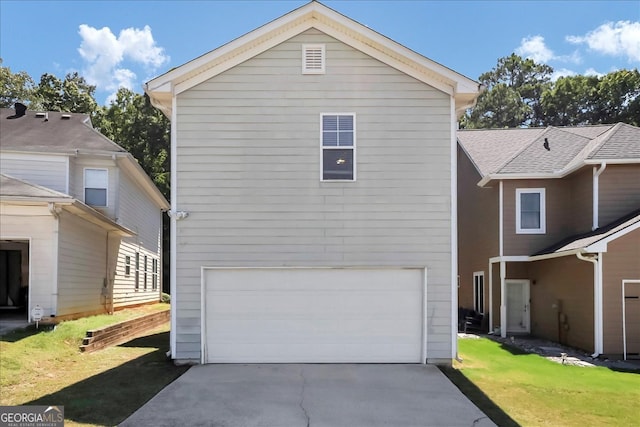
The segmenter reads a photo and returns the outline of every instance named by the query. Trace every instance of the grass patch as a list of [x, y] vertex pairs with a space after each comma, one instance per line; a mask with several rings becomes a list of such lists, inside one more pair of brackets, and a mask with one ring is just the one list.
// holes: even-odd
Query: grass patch
[[476, 339], [459, 339], [459, 354], [463, 361], [454, 365], [455, 369], [444, 371], [496, 424], [503, 426], [517, 425], [536, 426], [560, 425], [565, 426], [584, 426], [588, 425], [609, 426], [636, 425], [640, 398], [640, 374], [614, 371], [603, 367], [588, 368], [557, 364], [537, 355], [522, 353], [486, 338]]
[[168, 324], [150, 331], [147, 335], [118, 346], [87, 354], [80, 352], [78, 347], [87, 331], [137, 317], [143, 314], [167, 308], [166, 303], [122, 311], [112, 316], [104, 315], [60, 323], [54, 330], [36, 330], [32, 327], [12, 332], [0, 337], [0, 405], [65, 405], [65, 420], [68, 425], [117, 425], [172, 381], [186, 371], [187, 367], [177, 367], [167, 360], [165, 354], [169, 346]]

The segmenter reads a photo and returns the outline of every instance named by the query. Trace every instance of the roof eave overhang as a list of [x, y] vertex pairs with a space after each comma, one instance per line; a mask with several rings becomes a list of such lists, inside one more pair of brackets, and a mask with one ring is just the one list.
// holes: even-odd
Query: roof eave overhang
[[67, 198], [43, 197], [8, 196], [1, 196], [0, 202], [11, 205], [28, 206], [46, 206], [52, 204], [72, 214], [100, 227], [104, 230], [118, 234], [124, 237], [132, 237], [137, 235], [136, 232], [125, 227], [112, 220], [106, 216], [76, 199]]
[[628, 158], [624, 159], [586, 159], [583, 163], [590, 165], [599, 165], [605, 162], [607, 165], [616, 164], [640, 164], [640, 158]]
[[118, 156], [118, 164], [133, 178], [152, 199], [162, 211], [166, 211], [170, 209], [169, 203], [157, 187], [135, 159], [132, 155], [128, 154], [123, 156]]
[[351, 46], [455, 98], [455, 112], [459, 115], [473, 105], [482, 88], [479, 83], [424, 57], [329, 8], [314, 1], [308, 4], [175, 69], [146, 83], [145, 92], [149, 95], [154, 106], [160, 109], [167, 117], [171, 117], [173, 97], [303, 32], [309, 29], [314, 28]]

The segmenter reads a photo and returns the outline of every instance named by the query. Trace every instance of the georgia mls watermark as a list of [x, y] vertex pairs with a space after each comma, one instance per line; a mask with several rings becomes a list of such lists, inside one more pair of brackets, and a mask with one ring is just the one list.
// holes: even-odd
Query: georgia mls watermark
[[64, 406], [37, 406], [0, 406], [0, 427], [64, 427]]

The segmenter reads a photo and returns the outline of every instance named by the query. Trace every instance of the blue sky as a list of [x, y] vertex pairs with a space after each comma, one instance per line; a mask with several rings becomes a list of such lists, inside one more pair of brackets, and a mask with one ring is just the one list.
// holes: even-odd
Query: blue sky
[[[43, 73], [51, 73], [63, 78], [66, 73], [77, 71], [97, 87], [96, 99], [103, 104], [121, 85], [140, 92], [144, 82], [222, 45], [304, 4], [306, 0], [270, 1], [189, 1], [54, 1], [0, 0], [0, 58], [14, 72], [26, 70], [37, 82]], [[474, 79], [495, 66], [498, 59], [514, 52], [552, 66], [556, 71], [556, 76], [574, 74], [604, 74], [617, 69], [640, 68], [640, 1], [348, 1], [323, 1], [326, 5], [425, 56]]]

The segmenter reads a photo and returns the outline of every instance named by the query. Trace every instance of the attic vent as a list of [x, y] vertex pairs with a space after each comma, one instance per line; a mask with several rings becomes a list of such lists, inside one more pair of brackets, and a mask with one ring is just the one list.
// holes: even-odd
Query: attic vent
[[62, 120], [69, 120], [71, 117], [71, 115], [69, 114], [62, 114], [61, 117]]
[[37, 112], [35, 116], [37, 118], [42, 118], [46, 117], [45, 113], [43, 112]]
[[325, 45], [302, 45], [303, 62], [302, 69], [303, 74], [325, 74]]

